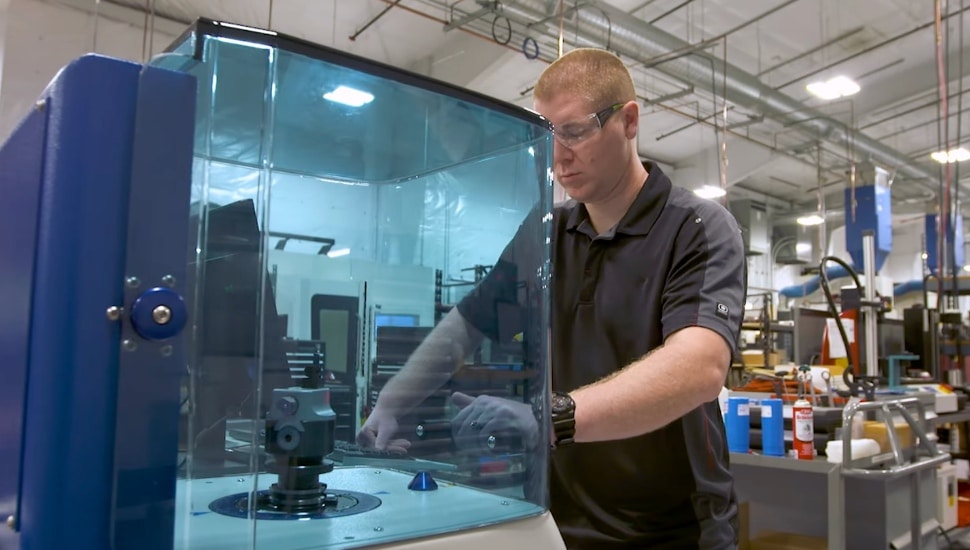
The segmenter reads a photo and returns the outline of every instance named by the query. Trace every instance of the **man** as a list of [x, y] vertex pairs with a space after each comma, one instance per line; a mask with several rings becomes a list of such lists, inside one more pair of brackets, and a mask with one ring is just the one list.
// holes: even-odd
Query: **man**
[[[737, 537], [737, 505], [729, 468], [725, 433], [717, 401], [737, 343], [746, 285], [745, 260], [739, 226], [724, 208], [674, 186], [655, 164], [641, 162], [636, 149], [640, 110], [631, 76], [618, 57], [600, 49], [575, 49], [546, 68], [534, 90], [535, 109], [554, 124], [554, 173], [572, 200], [556, 208], [552, 223], [552, 377], [555, 447], [550, 456], [550, 508], [569, 548], [734, 548]], [[387, 385], [359, 437], [361, 443], [401, 449], [408, 443], [392, 439], [398, 416], [448, 379], [449, 368], [414, 367], [432, 356], [459, 361], [484, 336], [494, 331], [494, 301], [507, 277], [488, 277], [443, 320], [401, 374]], [[524, 407], [485, 395], [475, 399], [456, 393], [454, 402], [463, 409], [455, 419], [457, 437], [501, 420], [520, 429], [528, 445], [535, 445], [540, 434]], [[515, 241], [492, 272], [514, 263]]]

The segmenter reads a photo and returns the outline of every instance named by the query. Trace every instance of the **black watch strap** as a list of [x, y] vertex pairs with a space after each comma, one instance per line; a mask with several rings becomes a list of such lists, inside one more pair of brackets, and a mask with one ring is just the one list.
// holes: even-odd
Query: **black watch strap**
[[551, 399], [551, 417], [555, 439], [554, 447], [557, 447], [570, 444], [574, 442], [575, 432], [575, 403], [569, 394], [560, 392], [553, 392]]

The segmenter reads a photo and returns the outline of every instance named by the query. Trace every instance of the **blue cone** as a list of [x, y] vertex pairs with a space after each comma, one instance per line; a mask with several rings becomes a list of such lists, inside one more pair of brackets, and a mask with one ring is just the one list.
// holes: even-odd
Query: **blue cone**
[[422, 471], [417, 473], [408, 486], [409, 490], [422, 491], [432, 491], [438, 489], [438, 485], [432, 477], [429, 472]]

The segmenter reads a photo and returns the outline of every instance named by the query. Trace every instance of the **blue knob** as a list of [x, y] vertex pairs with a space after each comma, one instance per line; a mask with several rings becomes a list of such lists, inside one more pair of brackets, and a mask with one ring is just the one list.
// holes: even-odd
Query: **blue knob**
[[430, 491], [437, 490], [438, 486], [434, 479], [432, 477], [428, 471], [422, 471], [417, 473], [408, 486], [409, 490], [420, 491]]
[[130, 318], [133, 327], [140, 336], [149, 340], [164, 340], [175, 336], [185, 327], [187, 320], [187, 309], [183, 298], [176, 292], [169, 288], [158, 287], [147, 290], [137, 297], [132, 305]]

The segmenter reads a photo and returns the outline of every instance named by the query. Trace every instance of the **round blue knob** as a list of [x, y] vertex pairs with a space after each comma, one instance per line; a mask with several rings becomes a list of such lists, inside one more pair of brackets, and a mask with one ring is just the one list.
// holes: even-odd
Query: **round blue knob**
[[130, 319], [134, 329], [142, 337], [149, 340], [164, 340], [176, 336], [184, 327], [187, 321], [187, 309], [183, 298], [176, 292], [169, 288], [156, 287], [143, 292], [132, 304]]

